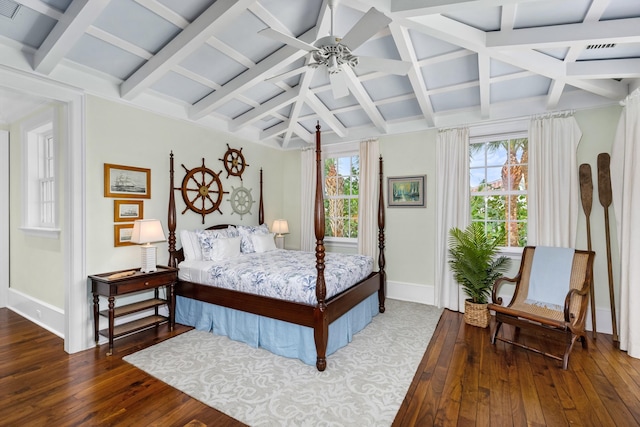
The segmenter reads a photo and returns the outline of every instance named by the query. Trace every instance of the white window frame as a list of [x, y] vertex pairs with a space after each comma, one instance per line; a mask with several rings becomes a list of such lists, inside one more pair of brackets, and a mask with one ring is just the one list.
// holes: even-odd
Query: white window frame
[[[484, 124], [470, 127], [469, 144], [488, 142], [499, 140], [529, 137], [528, 124], [528, 120], [518, 120], [505, 122]], [[509, 246], [510, 247], [501, 246], [499, 249], [500, 254], [513, 258], [519, 258], [522, 254], [524, 247]]]
[[[359, 148], [359, 143], [355, 142], [347, 142], [349, 143], [331, 144], [323, 148], [322, 158], [323, 172], [323, 199], [325, 194], [324, 183], [324, 163], [326, 159], [335, 158], [358, 156], [360, 155]], [[358, 242], [358, 238], [338, 237], [325, 236], [324, 241], [331, 244], [334, 247], [348, 248], [350, 249], [357, 248]], [[361, 208], [358, 205], [358, 211]], [[358, 196], [358, 204], [360, 201]]]
[[[39, 237], [60, 238], [59, 217], [59, 185], [58, 178], [59, 174], [58, 143], [59, 130], [58, 125], [58, 113], [56, 108], [50, 107], [33, 117], [26, 120], [21, 124], [22, 167], [22, 225], [20, 229], [28, 235]], [[52, 137], [53, 141], [51, 153], [53, 157], [53, 168], [52, 172], [53, 184], [52, 200], [53, 204], [52, 211], [52, 221], [46, 223], [42, 222], [43, 202], [43, 197], [41, 193], [42, 175], [44, 168], [43, 150], [44, 140], [48, 137]]]

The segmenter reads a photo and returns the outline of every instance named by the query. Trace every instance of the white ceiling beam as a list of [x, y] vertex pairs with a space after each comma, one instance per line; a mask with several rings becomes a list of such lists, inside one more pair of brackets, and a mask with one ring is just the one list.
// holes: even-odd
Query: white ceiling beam
[[153, 55], [152, 53], [132, 43], [118, 37], [113, 34], [94, 26], [89, 26], [86, 31], [86, 34], [90, 35], [96, 38], [142, 58], [148, 61]]
[[487, 120], [490, 116], [490, 89], [491, 85], [490, 78], [490, 57], [485, 54], [478, 54], [479, 87], [480, 93], [480, 105], [481, 117]]
[[252, 109], [232, 120], [229, 126], [229, 130], [233, 132], [237, 131], [240, 128], [251, 124], [294, 102], [299, 94], [299, 88], [295, 88], [278, 95], [265, 102], [258, 107]]
[[374, 125], [380, 132], [386, 134], [387, 132], [387, 127], [386, 122], [366, 91], [363, 85], [350, 67], [343, 67], [342, 73], [345, 73], [350, 91]]
[[216, 37], [213, 36], [208, 39], [206, 43], [210, 46], [244, 66], [246, 68], [250, 68], [256, 65], [254, 62], [234, 49], [226, 43], [222, 41]]
[[74, 0], [69, 6], [66, 11], [60, 18], [53, 29], [46, 38], [36, 52], [34, 58], [34, 70], [44, 74], [49, 74], [55, 67], [76, 44], [90, 26], [101, 13], [111, 0]]
[[486, 46], [490, 48], [531, 48], [540, 49], [560, 47], [577, 44], [626, 43], [635, 43], [640, 42], [640, 17], [614, 20], [589, 22], [541, 27], [527, 28], [505, 31], [490, 32], [486, 33]]
[[509, 5], [503, 5], [501, 9], [501, 19], [500, 30], [502, 31], [509, 30], [513, 30], [516, 16], [517, 8], [517, 4], [511, 4]]
[[402, 27], [398, 24], [392, 22], [389, 26], [394, 40], [400, 54], [401, 60], [413, 63], [407, 75], [414, 92], [422, 113], [430, 127], [434, 125], [434, 113], [433, 106], [427, 92], [426, 84], [421, 72], [421, 68], [418, 64], [416, 53], [407, 29]]
[[327, 108], [324, 103], [321, 102], [315, 93], [310, 93], [307, 97], [306, 102], [309, 107], [317, 114], [319, 118], [323, 121], [334, 131], [336, 135], [342, 138], [347, 135], [347, 130], [343, 124], [338, 120], [334, 113]]
[[167, 7], [156, 0], [135, 0], [135, 2], [148, 9], [165, 20], [182, 29], [186, 28], [190, 23], [190, 22], [180, 15]]
[[60, 20], [64, 14], [62, 12], [54, 7], [50, 6], [46, 3], [40, 0], [17, 0], [16, 2], [21, 4], [25, 6], [30, 9], [56, 20]]
[[[294, 62], [308, 53], [288, 46], [284, 46], [274, 53], [270, 55], [254, 66], [242, 73], [237, 77], [228, 82], [219, 90], [210, 94], [192, 106], [189, 110], [189, 117], [193, 120], [198, 120], [221, 106], [221, 105], [234, 97], [236, 93], [241, 92], [256, 84], [261, 82], [270, 77], [278, 70]], [[315, 36], [315, 30], [311, 29], [300, 38], [309, 43]]]
[[150, 60], [145, 63], [131, 76], [121, 84], [121, 97], [130, 101], [152, 85], [168, 72], [173, 66], [178, 64], [199, 48], [216, 32], [232, 24], [239, 15], [246, 11], [246, 7], [256, 0], [219, 0], [214, 3], [187, 27], [166, 45]]
[[[299, 91], [298, 94], [298, 98], [291, 109], [290, 116], [290, 121], [293, 125], [298, 124], [298, 120], [306, 99], [310, 94], [314, 96], [310, 91], [310, 85], [317, 68], [308, 68], [306, 73], [302, 77], [298, 86]], [[288, 148], [288, 146], [294, 133], [294, 127], [289, 127], [283, 138], [283, 148]], [[306, 135], [298, 135], [302, 138]], [[301, 125], [300, 128], [304, 129]], [[306, 61], [308, 64], [309, 60]]]
[[636, 78], [640, 77], [640, 58], [632, 58], [628, 59], [619, 59], [599, 60], [576, 62], [566, 64], [567, 70], [567, 76], [575, 77], [583, 79], [607, 79], [630, 78]]
[[461, 11], [476, 8], [489, 8], [528, 2], [537, 0], [391, 0], [391, 11], [394, 17], [406, 17], [423, 15], [440, 14], [450, 12]]
[[588, 80], [567, 77], [565, 64], [561, 61], [534, 50], [519, 50], [493, 49], [487, 48], [486, 43], [487, 34], [451, 19], [440, 15], [434, 15], [402, 20], [402, 24], [415, 30], [476, 52], [486, 54], [493, 58], [522, 69], [531, 71], [551, 79], [559, 79], [578, 88], [615, 100], [622, 99], [628, 91], [627, 85], [621, 82], [606, 80]]
[[[559, 80], [554, 80], [550, 86], [547, 98], [547, 109], [550, 110], [556, 109], [559, 103], [566, 84]], [[594, 22], [599, 20], [609, 4], [611, 0], [593, 0], [589, 7], [587, 13], [583, 22]], [[579, 45], [575, 44], [570, 46], [568, 51], [563, 61], [568, 64], [576, 61], [585, 48], [585, 44]]]
[[289, 120], [287, 120], [282, 122], [268, 128], [260, 132], [260, 140], [263, 141], [273, 138], [287, 131], [289, 127]]

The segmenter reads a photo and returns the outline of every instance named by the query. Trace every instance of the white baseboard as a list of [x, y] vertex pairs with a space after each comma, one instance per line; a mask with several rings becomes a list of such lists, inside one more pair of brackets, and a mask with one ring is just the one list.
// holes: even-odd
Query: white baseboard
[[397, 282], [387, 281], [386, 296], [392, 299], [395, 299], [403, 301], [415, 302], [430, 305], [435, 305], [435, 287], [432, 285], [407, 283], [403, 282]]
[[[387, 281], [387, 297], [398, 300], [414, 302], [431, 305], [435, 305], [435, 286], [426, 284], [418, 284], [402, 282]], [[611, 313], [610, 309], [596, 307], [596, 324], [598, 333], [612, 334], [612, 328]], [[586, 324], [586, 330], [592, 331], [591, 313], [589, 307]], [[508, 293], [500, 294], [505, 302], [510, 301], [512, 294]], [[461, 303], [460, 312], [464, 311], [464, 305]]]
[[9, 288], [8, 295], [8, 301], [7, 308], [60, 337], [64, 339], [65, 314], [63, 310], [11, 288]]

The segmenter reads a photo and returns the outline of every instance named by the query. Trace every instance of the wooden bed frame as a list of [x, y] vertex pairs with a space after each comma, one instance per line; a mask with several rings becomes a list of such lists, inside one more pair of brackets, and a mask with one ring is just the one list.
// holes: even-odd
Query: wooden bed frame
[[[326, 367], [326, 354], [328, 339], [329, 324], [341, 316], [377, 291], [378, 295], [380, 314], [385, 312], [385, 291], [386, 281], [384, 249], [384, 229], [385, 221], [383, 191], [383, 162], [381, 156], [379, 162], [378, 242], [379, 253], [378, 257], [379, 271], [371, 273], [367, 278], [339, 294], [327, 299], [324, 273], [325, 265], [325, 249], [324, 245], [325, 223], [322, 182], [323, 176], [320, 130], [319, 123], [316, 127], [316, 182], [314, 224], [316, 243], [315, 247], [317, 276], [316, 287], [317, 305], [312, 305], [282, 300], [179, 280], [173, 294], [209, 303], [313, 328], [317, 355], [316, 366], [319, 371], [324, 371]], [[183, 249], [176, 249], [176, 209], [174, 193], [174, 176], [173, 153], [170, 153], [170, 191], [168, 212], [169, 246], [169, 266], [176, 267], [184, 258]], [[262, 188], [262, 170], [260, 170], [259, 225], [264, 223]], [[222, 224], [208, 228], [213, 229], [226, 228], [229, 224]]]

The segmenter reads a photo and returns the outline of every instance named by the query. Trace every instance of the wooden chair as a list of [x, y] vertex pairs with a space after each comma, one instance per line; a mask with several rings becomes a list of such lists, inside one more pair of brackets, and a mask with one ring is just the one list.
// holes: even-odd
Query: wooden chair
[[[563, 369], [567, 369], [569, 355], [576, 340], [581, 338], [583, 348], [588, 348], [585, 330], [585, 324], [590, 288], [592, 284], [592, 267], [595, 253], [591, 251], [576, 250], [565, 248], [539, 247], [529, 246], [524, 248], [521, 262], [517, 276], [513, 278], [502, 277], [495, 281], [492, 290], [492, 301], [488, 308], [495, 311], [495, 324], [490, 343], [495, 344], [496, 339], [563, 361]], [[515, 341], [520, 328], [529, 328], [562, 337], [566, 343], [565, 351], [562, 357], [539, 350]], [[498, 293], [499, 287], [505, 282], [515, 283], [515, 291], [510, 303], [506, 307]], [[497, 335], [503, 323], [515, 325], [516, 333], [513, 340]]]

